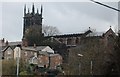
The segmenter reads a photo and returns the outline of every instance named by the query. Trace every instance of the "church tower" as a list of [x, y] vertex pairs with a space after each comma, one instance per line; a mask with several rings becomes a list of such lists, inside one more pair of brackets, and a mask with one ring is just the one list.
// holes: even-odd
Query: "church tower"
[[[43, 9], [41, 5], [41, 12], [40, 14], [38, 8], [36, 13], [35, 11], [35, 7], [33, 3], [32, 8], [32, 12], [29, 11], [29, 7], [28, 10], [27, 14], [26, 12], [26, 4], [24, 7], [24, 11], [23, 24], [23, 40], [22, 38], [23, 42], [23, 45], [27, 39], [28, 41], [27, 37], [26, 39], [28, 33], [30, 33], [30, 30], [34, 28], [34, 30], [36, 29], [40, 31], [39, 32], [39, 35], [43, 36], [42, 31], [42, 18], [43, 20], [42, 15]], [[36, 33], [34, 31], [34, 35], [35, 34], [38, 33], [38, 31], [36, 31]], [[34, 38], [36, 38], [35, 36]], [[29, 40], [28, 42], [30, 42]]]
[[25, 35], [25, 33], [27, 29], [31, 26], [35, 26], [33, 27], [37, 26], [40, 26], [41, 28], [41, 34], [42, 32], [42, 18], [43, 20], [42, 15], [42, 11], [43, 9], [41, 5], [41, 12], [40, 14], [38, 9], [37, 8], [37, 13], [35, 13], [35, 8], [33, 3], [32, 8], [32, 12], [30, 14], [29, 9], [28, 7], [28, 12], [26, 14], [26, 4], [24, 7], [24, 18], [23, 16], [24, 20], [24, 24], [23, 33], [23, 38]]

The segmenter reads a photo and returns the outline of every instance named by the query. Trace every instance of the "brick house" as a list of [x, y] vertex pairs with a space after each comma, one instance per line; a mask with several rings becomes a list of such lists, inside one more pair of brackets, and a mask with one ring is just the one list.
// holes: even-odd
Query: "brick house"
[[[22, 50], [18, 50], [21, 52], [19, 52], [20, 56], [19, 54], [20, 58], [26, 63], [39, 65], [37, 66], [40, 67], [47, 67], [45, 68], [49, 67], [51, 69], [56, 69], [56, 67], [62, 64], [62, 59], [61, 55], [57, 54], [54, 54], [54, 50], [53, 50], [48, 46], [40, 46], [36, 47], [30, 46], [32, 47], [23, 47], [19, 48]], [[4, 59], [7, 60], [11, 60], [9, 59], [13, 60], [16, 59], [18, 52], [17, 47], [13, 48], [10, 46], [5, 47], [3, 50], [2, 49]]]
[[29, 59], [35, 57], [33, 56], [38, 57], [39, 52], [45, 52], [53, 54], [54, 53], [54, 49], [53, 51], [49, 46], [39, 46], [35, 47], [31, 46], [32, 47], [22, 47], [21, 55], [22, 53], [21, 58], [23, 58], [25, 62], [28, 62]]
[[50, 69], [56, 69], [58, 65], [59, 67], [62, 63], [62, 56], [61, 56], [58, 54], [50, 54]]
[[57, 66], [61, 64], [62, 64], [62, 57], [58, 54], [54, 54], [54, 50], [53, 50], [48, 46], [38, 46], [36, 47], [33, 46], [29, 47], [22, 47], [21, 50], [21, 59], [25, 61], [24, 62], [31, 64], [37, 64], [39, 68], [40, 67], [47, 67], [45, 68], [50, 67], [52, 69], [56, 69]]
[[38, 57], [38, 66], [41, 67], [49, 67], [51, 69], [56, 69], [56, 67], [61, 65], [62, 63], [62, 56], [58, 54], [51, 54], [41, 53], [43, 54], [40, 53]]
[[49, 54], [46, 52], [41, 52], [43, 51], [39, 52], [38, 57], [38, 66], [41, 67], [48, 67], [49, 65]]

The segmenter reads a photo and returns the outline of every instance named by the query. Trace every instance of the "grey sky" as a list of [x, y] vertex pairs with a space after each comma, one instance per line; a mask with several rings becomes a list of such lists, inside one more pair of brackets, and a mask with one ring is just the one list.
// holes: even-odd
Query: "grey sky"
[[[111, 25], [113, 29], [118, 25], [118, 13], [115, 11], [100, 5], [96, 4], [92, 2], [58, 2], [60, 3], [54, 2], [48, 2], [42, 3], [35, 2], [35, 7], [40, 9], [41, 4], [43, 5], [43, 24], [52, 26], [56, 26], [60, 31], [62, 34], [73, 33], [80, 33], [84, 31], [90, 27], [94, 29], [95, 29], [100, 32], [108, 30], [110, 25]], [[2, 20], [2, 36], [0, 36], [0, 38], [4, 37], [10, 41], [14, 41], [21, 40], [22, 36], [23, 22], [23, 12], [24, 4], [26, 4], [28, 9], [29, 7], [31, 12], [32, 2], [27, 2], [23, 3], [17, 2], [6, 2], [2, 3], [2, 4], [2, 12], [1, 11], [0, 14], [2, 13], [2, 19], [0, 19], [0, 23]], [[114, 7], [117, 8], [117, 2], [104, 2], [104, 3]], [[1, 9], [1, 5], [0, 7]]]

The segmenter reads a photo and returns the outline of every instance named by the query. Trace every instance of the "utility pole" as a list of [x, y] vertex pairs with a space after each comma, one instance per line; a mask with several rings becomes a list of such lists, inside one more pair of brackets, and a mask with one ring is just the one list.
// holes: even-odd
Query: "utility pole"
[[17, 65], [17, 69], [16, 67], [17, 71], [17, 74], [16, 72], [17, 77], [19, 77], [19, 63], [21, 52], [20, 45], [19, 46], [18, 44], [14, 50], [16, 53], [14, 57], [15, 57], [17, 64], [16, 62]]
[[90, 64], [90, 74], [93, 75], [93, 61], [91, 59]]
[[77, 55], [79, 59], [79, 68], [78, 66], [79, 70], [79, 75], [81, 75], [81, 57], [84, 55], [80, 54], [77, 54]]
[[18, 76], [19, 74], [19, 57], [17, 57], [17, 77], [20, 77]]

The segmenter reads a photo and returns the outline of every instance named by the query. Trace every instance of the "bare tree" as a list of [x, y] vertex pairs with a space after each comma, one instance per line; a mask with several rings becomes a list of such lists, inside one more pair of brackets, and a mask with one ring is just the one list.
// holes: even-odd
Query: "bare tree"
[[114, 27], [115, 34], [118, 34], [118, 26], [117, 25], [115, 26]]
[[45, 36], [51, 36], [55, 35], [60, 34], [60, 31], [56, 28], [58, 27], [55, 27], [47, 25], [43, 25], [42, 30]]

